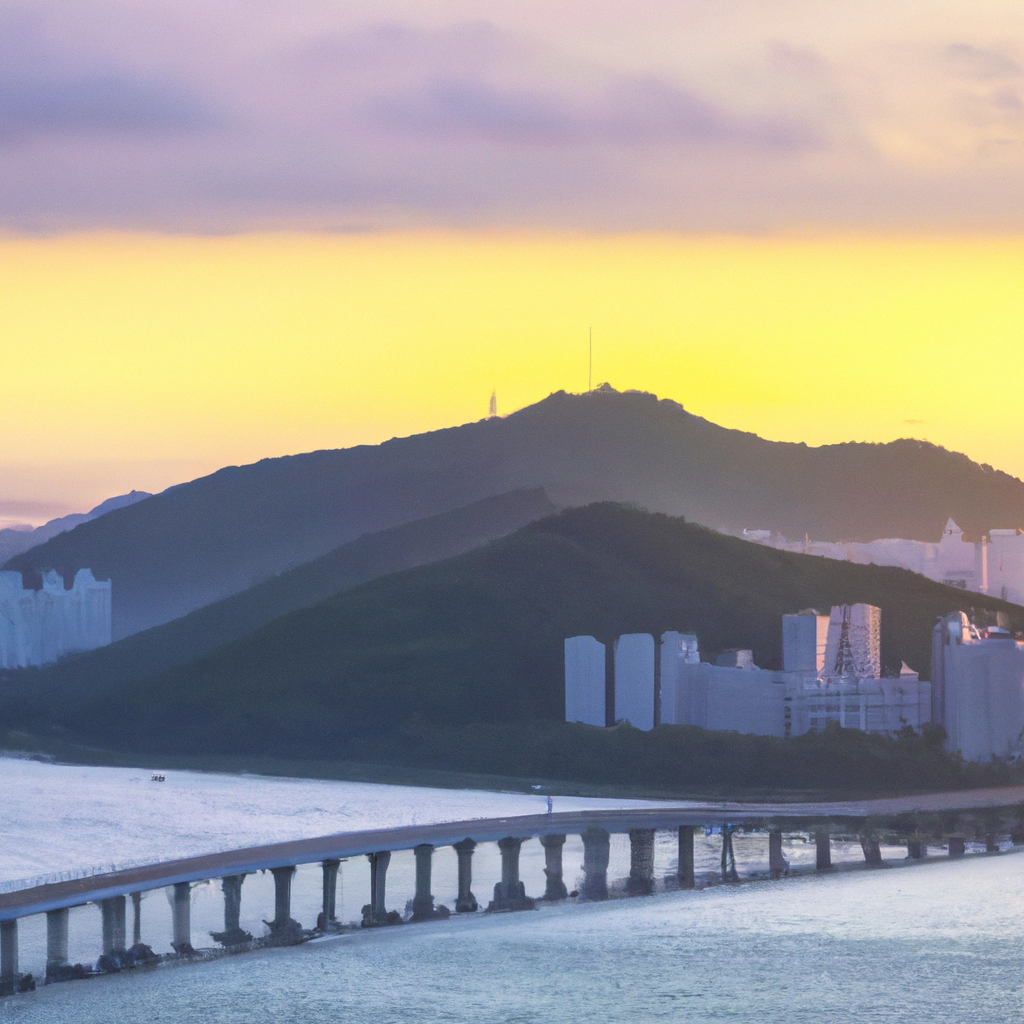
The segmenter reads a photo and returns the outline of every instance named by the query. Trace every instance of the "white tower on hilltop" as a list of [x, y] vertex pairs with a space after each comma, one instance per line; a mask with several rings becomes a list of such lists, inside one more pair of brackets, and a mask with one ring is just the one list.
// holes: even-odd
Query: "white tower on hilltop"
[[492, 394], [490, 398], [488, 414], [489, 418], [497, 416], [497, 409], [496, 390], [492, 390]]

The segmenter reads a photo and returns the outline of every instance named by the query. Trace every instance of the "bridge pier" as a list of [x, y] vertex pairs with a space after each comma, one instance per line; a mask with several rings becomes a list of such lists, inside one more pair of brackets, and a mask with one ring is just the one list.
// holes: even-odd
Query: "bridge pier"
[[735, 862], [732, 839], [732, 827], [728, 825], [722, 825], [722, 834], [721, 873], [722, 881], [740, 882]]
[[908, 859], [919, 860], [925, 858], [926, 846], [920, 839], [909, 839], [907, 842]]
[[563, 834], [541, 835], [540, 841], [545, 851], [545, 866], [546, 886], [543, 898], [546, 901], [555, 901], [565, 899], [568, 894], [563, 878], [563, 848], [567, 837]]
[[363, 907], [363, 927], [373, 927], [401, 923], [401, 916], [396, 912], [388, 913], [385, 906], [386, 894], [386, 876], [391, 856], [390, 850], [367, 854], [371, 870], [371, 903]]
[[123, 954], [126, 950], [126, 900], [124, 895], [100, 900], [100, 907], [102, 918], [102, 946], [104, 955]]
[[224, 898], [224, 930], [220, 932], [211, 932], [211, 937], [217, 942], [226, 947], [239, 945], [252, 941], [252, 935], [240, 928], [240, 911], [241, 889], [245, 875], [238, 875], [224, 876], [221, 880], [221, 885]]
[[874, 836], [864, 833], [859, 837], [864, 857], [865, 863], [870, 865], [877, 866], [882, 865], [882, 859], [879, 842]]
[[292, 881], [296, 870], [295, 866], [289, 865], [271, 869], [275, 885], [275, 915], [272, 922], [264, 922], [271, 930], [270, 942], [274, 945], [289, 945], [296, 944], [302, 940], [303, 936], [302, 926], [291, 918], [290, 906]]
[[679, 887], [685, 889], [691, 889], [695, 887], [694, 859], [694, 826], [686, 825], [678, 827], [678, 863], [677, 872]]
[[413, 903], [412, 921], [419, 921], [432, 920], [448, 915], [447, 907], [442, 914], [434, 905], [434, 898], [430, 891], [432, 878], [432, 859], [435, 847], [430, 844], [420, 844], [414, 848], [414, 853], [416, 865], [416, 887]]
[[0, 921], [0, 995], [8, 995], [18, 992], [20, 980], [18, 956], [18, 924], [17, 919]]
[[999, 852], [999, 848], [996, 833], [992, 832], [986, 833], [986, 852], [992, 853], [995, 852]]
[[455, 908], [457, 913], [471, 913], [478, 910], [478, 903], [471, 890], [472, 882], [472, 857], [477, 844], [474, 840], [467, 838], [453, 845], [458, 859], [458, 894]]
[[965, 856], [965, 840], [961, 837], [949, 837], [948, 842], [948, 857], [956, 859]]
[[141, 945], [141, 906], [142, 892], [133, 892], [131, 896], [133, 911], [133, 936], [132, 949]]
[[340, 930], [341, 926], [336, 917], [336, 895], [338, 874], [340, 867], [341, 859], [327, 859], [322, 862], [323, 882], [323, 890], [322, 909], [318, 923], [320, 930], [325, 932]]
[[63, 980], [59, 978], [68, 964], [69, 908], [62, 908], [47, 912], [46, 916], [47, 926], [47, 958], [45, 979], [47, 983], [53, 980]]
[[814, 835], [816, 847], [816, 870], [825, 870], [831, 868], [831, 851], [830, 834], [828, 830], [822, 829], [815, 831]]
[[631, 866], [627, 886], [629, 892], [633, 894], [651, 894], [654, 886], [654, 845], [655, 829], [633, 828], [629, 830]]
[[608, 898], [607, 873], [610, 854], [610, 834], [603, 828], [588, 828], [581, 836], [584, 847], [584, 859], [583, 863], [584, 879], [582, 894], [586, 900], [603, 900]]
[[786, 873], [788, 866], [784, 857], [782, 845], [783, 835], [780, 830], [774, 830], [769, 833], [769, 877], [774, 880], [780, 879]]
[[523, 838], [505, 837], [497, 842], [502, 858], [502, 880], [495, 885], [493, 899], [488, 907], [488, 911], [514, 911], [534, 909], [535, 901], [526, 896], [524, 883], [519, 880], [519, 858]]
[[172, 947], [178, 956], [187, 956], [194, 955], [195, 951], [191, 943], [191, 882], [176, 883], [173, 887], [172, 920]]

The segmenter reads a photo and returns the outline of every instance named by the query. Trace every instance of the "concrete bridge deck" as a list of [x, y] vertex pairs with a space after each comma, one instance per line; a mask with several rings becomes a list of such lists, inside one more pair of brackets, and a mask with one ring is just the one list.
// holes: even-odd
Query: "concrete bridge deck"
[[660, 807], [585, 811], [468, 820], [345, 833], [165, 861], [77, 879], [54, 882], [0, 894], [0, 922], [163, 887], [259, 871], [429, 845], [437, 847], [454, 845], [466, 839], [494, 843], [507, 837], [521, 838], [585, 832], [593, 828], [619, 834], [637, 829], [668, 829], [677, 827], [728, 824], [747, 827], [780, 828], [844, 822], [851, 826], [873, 819], [888, 819], [903, 815], [988, 811], [1024, 807], [1024, 786], [852, 801], [777, 803], [680, 801]]

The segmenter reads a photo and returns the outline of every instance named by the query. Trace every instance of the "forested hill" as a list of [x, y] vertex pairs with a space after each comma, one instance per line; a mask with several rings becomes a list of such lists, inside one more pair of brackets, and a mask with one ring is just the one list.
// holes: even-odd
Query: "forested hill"
[[863, 601], [882, 607], [882, 664], [896, 669], [903, 660], [928, 677], [931, 629], [938, 615], [961, 606], [968, 597], [974, 605], [1020, 615], [1023, 609], [937, 584], [904, 570], [853, 564], [766, 549], [674, 518], [607, 503], [565, 511], [464, 555], [378, 579], [280, 619], [186, 666], [97, 695], [63, 685], [26, 684], [8, 692], [4, 713], [7, 723], [38, 732], [53, 729], [98, 747], [172, 753], [255, 753], [297, 757], [364, 757], [402, 747], [401, 735], [436, 729], [461, 730], [559, 720], [563, 717], [563, 638], [585, 632], [608, 640], [624, 632], [696, 631], [705, 656], [726, 648], [752, 648], [761, 667], [777, 667], [781, 657], [781, 615], [804, 608]]
[[172, 621], [156, 626], [92, 651], [67, 658], [28, 675], [48, 686], [58, 686], [67, 692], [100, 695], [125, 683], [135, 683], [196, 659], [214, 649], [246, 635], [282, 615], [315, 604], [346, 589], [402, 569], [431, 563], [472, 549], [552, 513], [556, 510], [541, 488], [490, 497], [467, 506], [359, 538], [305, 564]]
[[1024, 523], [1024, 482], [924, 442], [904, 440], [885, 445], [845, 444], [817, 448], [768, 441], [748, 433], [725, 429], [691, 414], [676, 403], [643, 393], [619, 393], [609, 389], [576, 396], [561, 392], [509, 416], [368, 446], [267, 460], [245, 467], [230, 467], [85, 524], [11, 560], [6, 567], [31, 574], [54, 567], [68, 579], [78, 568], [91, 567], [100, 579], [113, 579], [114, 635], [118, 638], [175, 618], [319, 556], [350, 540], [511, 490], [542, 486], [560, 507], [604, 500], [627, 502], [729, 531], [760, 527], [823, 540], [869, 540], [888, 536], [937, 541], [950, 515], [970, 534]]

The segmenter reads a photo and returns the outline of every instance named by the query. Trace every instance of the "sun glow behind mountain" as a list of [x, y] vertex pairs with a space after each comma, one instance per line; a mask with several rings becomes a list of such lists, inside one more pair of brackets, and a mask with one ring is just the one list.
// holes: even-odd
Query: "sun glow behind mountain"
[[367, 443], [480, 418], [495, 387], [502, 413], [558, 391], [587, 388], [587, 327], [594, 327], [594, 381], [655, 392], [721, 424], [809, 444], [918, 435], [1024, 476], [1014, 384], [1024, 370], [1024, 242], [1010, 238], [772, 237], [398, 233], [332, 236], [279, 234], [208, 238], [124, 235], [11, 238], [0, 244], [0, 335], [4, 340], [5, 401], [0, 416], [7, 498], [49, 496], [86, 507], [99, 494], [135, 486], [153, 490], [226, 464], [310, 449]]

